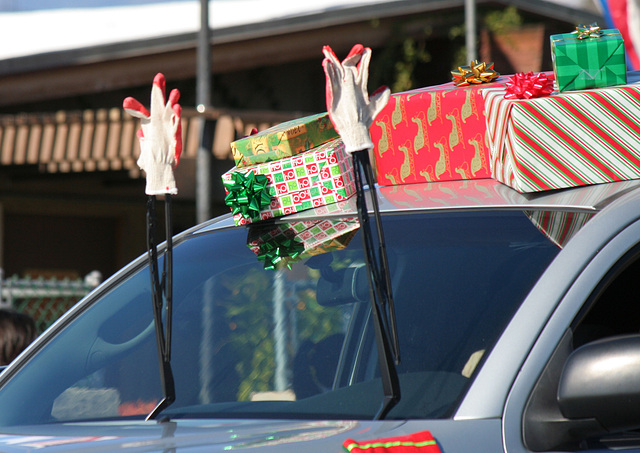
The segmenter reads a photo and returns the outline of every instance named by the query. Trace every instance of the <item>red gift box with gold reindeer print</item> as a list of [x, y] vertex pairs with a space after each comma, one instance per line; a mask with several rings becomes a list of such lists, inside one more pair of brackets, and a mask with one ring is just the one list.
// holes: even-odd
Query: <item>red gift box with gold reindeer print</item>
[[503, 85], [499, 82], [459, 87], [450, 83], [393, 94], [388, 104], [377, 117], [370, 128], [373, 142], [378, 184], [383, 185], [407, 184], [417, 182], [491, 178], [489, 154], [489, 147], [486, 141], [486, 125], [482, 87]]

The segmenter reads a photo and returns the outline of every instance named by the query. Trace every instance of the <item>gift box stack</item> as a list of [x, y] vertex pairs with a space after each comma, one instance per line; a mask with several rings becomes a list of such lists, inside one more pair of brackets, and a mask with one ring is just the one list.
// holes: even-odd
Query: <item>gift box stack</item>
[[[640, 83], [627, 83], [624, 44], [619, 32], [613, 29], [601, 29], [595, 24], [578, 26], [574, 32], [550, 36], [554, 73], [520, 74], [493, 79], [486, 83], [452, 83], [396, 94], [371, 126], [379, 185], [392, 185], [419, 182], [492, 177], [520, 192], [532, 192], [640, 178]], [[461, 67], [454, 78], [464, 72]]]
[[[640, 82], [627, 79], [623, 40], [617, 30], [578, 25], [574, 32], [550, 36], [554, 73], [520, 74], [499, 77], [492, 64], [473, 62], [452, 72], [454, 82], [392, 95], [388, 104], [374, 120], [370, 128], [378, 183], [385, 185], [492, 177], [520, 192], [533, 192], [640, 178]], [[236, 223], [248, 223], [347, 199], [354, 191], [351, 160], [347, 157], [326, 113], [282, 125], [277, 130], [236, 142], [233, 146], [237, 166], [223, 176]]]
[[308, 221], [299, 221], [275, 225], [263, 226], [259, 224], [252, 225], [249, 230], [247, 245], [257, 256], [259, 261], [264, 262], [265, 269], [273, 269], [288, 266], [301, 259], [345, 248], [349, 243], [359, 227], [358, 218], [347, 218], [345, 219], [331, 219]]
[[627, 82], [623, 40], [617, 30], [601, 30], [593, 23], [589, 26], [578, 26], [575, 32], [550, 36], [557, 92], [535, 98], [518, 98], [509, 96], [505, 88], [489, 88], [484, 91], [491, 154], [492, 176], [520, 192], [532, 192], [640, 178], [640, 84]]
[[232, 144], [236, 166], [221, 176], [227, 195], [224, 202], [231, 207], [235, 223], [240, 225], [293, 213], [348, 199], [355, 191], [351, 158], [345, 153], [343, 145], [328, 116], [324, 113], [287, 122], [237, 141]]

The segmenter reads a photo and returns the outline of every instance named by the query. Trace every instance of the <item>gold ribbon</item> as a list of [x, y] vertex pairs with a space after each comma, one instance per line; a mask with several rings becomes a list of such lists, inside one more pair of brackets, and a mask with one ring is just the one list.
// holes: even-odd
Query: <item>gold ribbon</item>
[[453, 83], [457, 86], [467, 86], [473, 84], [478, 84], [491, 82], [501, 75], [494, 70], [494, 63], [478, 62], [476, 59], [470, 62], [469, 66], [460, 66], [457, 70], [451, 71]]
[[594, 38], [598, 38], [603, 36], [601, 29], [596, 22], [591, 23], [593, 24], [588, 25], [580, 24], [576, 26], [576, 30], [573, 31], [572, 34], [578, 34], [577, 39]]

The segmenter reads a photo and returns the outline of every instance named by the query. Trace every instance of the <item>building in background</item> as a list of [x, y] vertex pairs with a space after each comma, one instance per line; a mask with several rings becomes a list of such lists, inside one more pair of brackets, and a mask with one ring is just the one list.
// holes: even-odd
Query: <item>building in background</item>
[[[197, 29], [199, 21], [199, 1], [66, 1], [0, 0], [0, 32], [3, 44], [0, 56], [0, 264], [8, 274], [60, 275], [81, 276], [97, 268], [105, 277], [145, 250], [145, 210], [144, 181], [135, 163], [137, 157], [136, 122], [122, 113], [121, 104], [126, 95], [148, 100], [154, 74], [164, 72], [170, 89], [180, 88], [184, 113], [185, 150], [176, 174], [180, 192], [175, 199], [175, 230], [185, 229], [195, 223], [194, 189], [195, 159], [200, 133], [195, 106]], [[255, 126], [261, 128], [298, 116], [325, 110], [321, 46], [329, 44], [340, 55], [345, 55], [353, 44], [362, 43], [374, 49], [369, 86], [389, 85], [395, 91], [449, 81], [449, 71], [464, 62], [464, 0], [368, 0], [297, 2], [278, 0], [210, 0], [213, 107], [206, 110], [213, 163], [213, 181], [232, 166], [229, 143]], [[591, 0], [577, 1], [516, 0], [512, 1], [477, 2], [480, 60], [495, 61], [498, 72], [551, 70], [548, 35], [572, 29], [578, 23], [604, 20]], [[226, 213], [221, 185], [214, 184], [213, 213]], [[38, 3], [57, 8], [38, 11]]]

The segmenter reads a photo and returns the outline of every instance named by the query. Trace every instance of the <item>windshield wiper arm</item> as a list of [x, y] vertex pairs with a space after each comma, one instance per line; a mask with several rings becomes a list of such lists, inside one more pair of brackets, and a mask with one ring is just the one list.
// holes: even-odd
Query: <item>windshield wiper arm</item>
[[[400, 363], [400, 354], [394, 304], [388, 263], [378, 203], [368, 151], [366, 149], [352, 153], [354, 164], [354, 173], [356, 188], [356, 197], [358, 216], [362, 232], [364, 253], [369, 283], [372, 312], [384, 394], [384, 398], [380, 408], [374, 418], [377, 420], [384, 419], [390, 410], [400, 401], [401, 395], [396, 365]], [[360, 170], [364, 173], [370, 191], [374, 216], [376, 223], [378, 247], [377, 254], [374, 246], [362, 178]]]
[[[147, 243], [149, 258], [153, 311], [162, 390], [164, 396], [147, 417], [146, 420], [151, 420], [175, 401], [175, 385], [171, 365], [172, 298], [173, 268], [172, 249], [171, 194], [165, 194], [165, 219], [166, 247], [163, 265], [162, 281], [159, 277], [156, 234], [157, 226], [157, 219], [155, 205], [156, 200], [155, 196], [149, 196], [147, 204]], [[162, 314], [163, 306], [166, 307], [166, 325], [163, 327]]]

